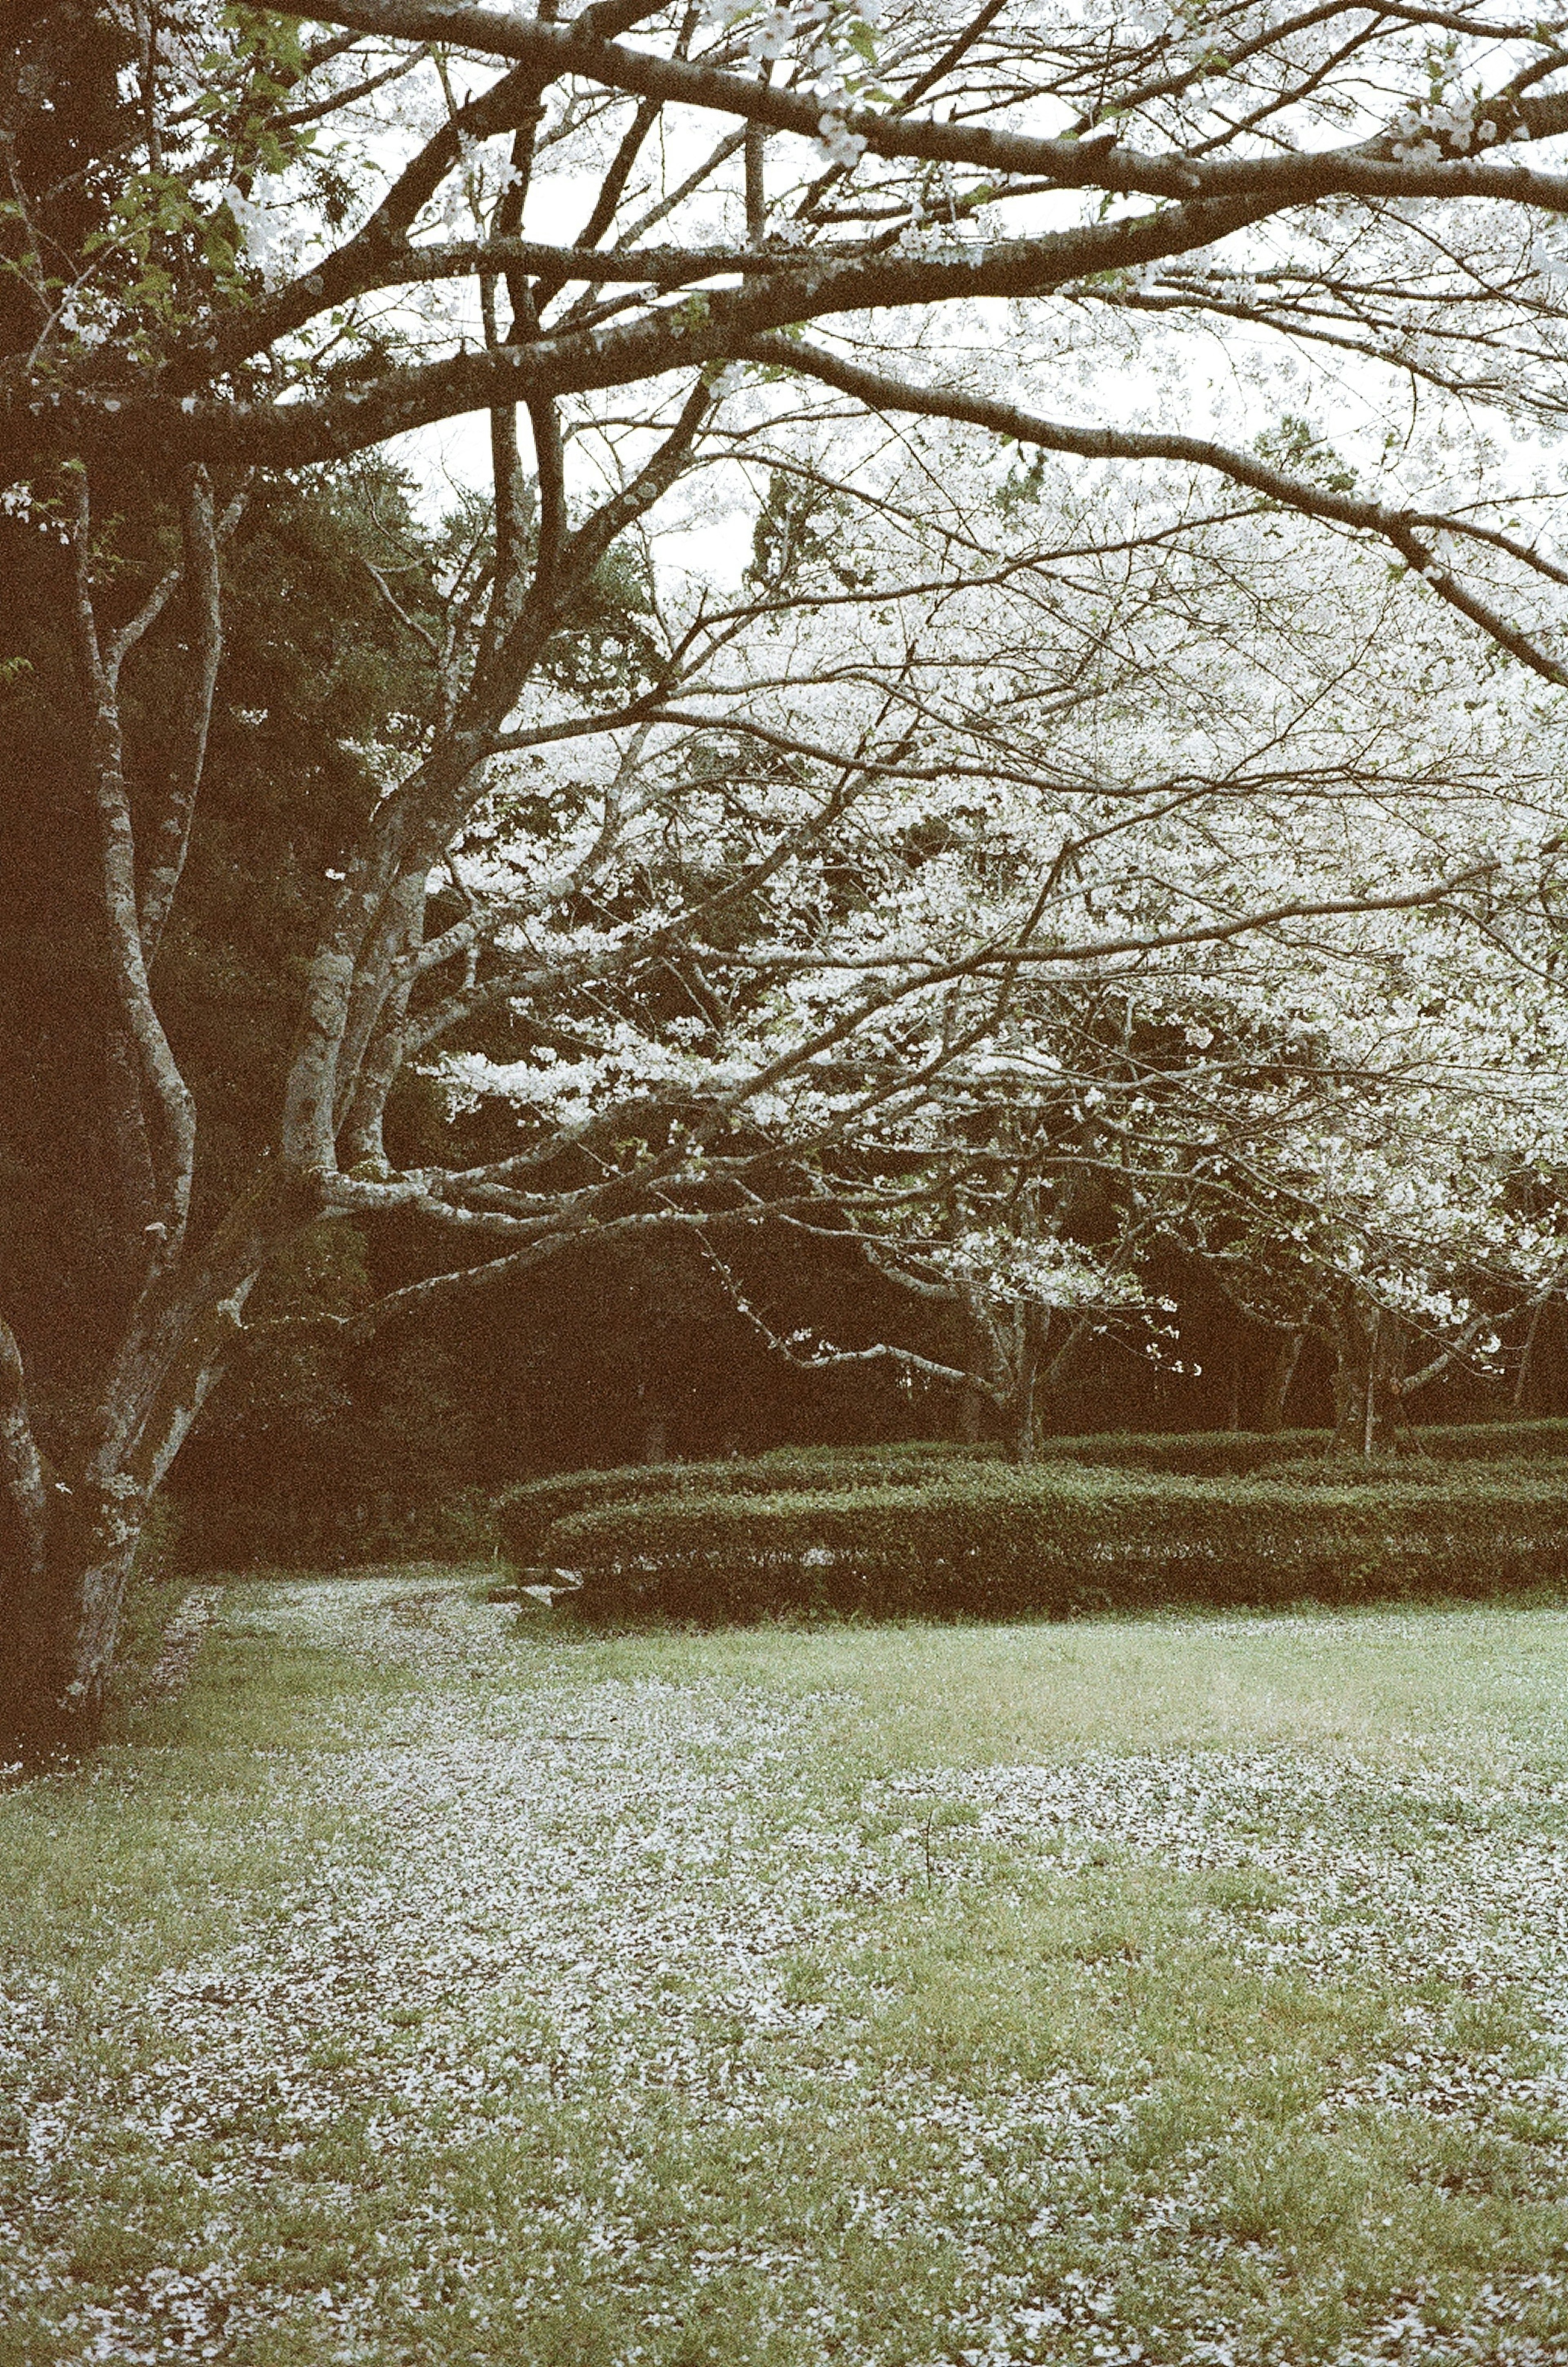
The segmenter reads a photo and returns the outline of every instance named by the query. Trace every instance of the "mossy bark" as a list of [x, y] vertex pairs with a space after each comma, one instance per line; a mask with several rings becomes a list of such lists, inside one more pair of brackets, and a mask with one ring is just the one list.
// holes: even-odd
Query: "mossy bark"
[[115, 1489], [80, 1478], [73, 1483], [54, 1479], [43, 1554], [12, 1555], [4, 1578], [4, 1619], [0, 1623], [0, 1762], [33, 1766], [90, 1749], [98, 1738], [127, 1590], [146, 1507], [133, 1481]]

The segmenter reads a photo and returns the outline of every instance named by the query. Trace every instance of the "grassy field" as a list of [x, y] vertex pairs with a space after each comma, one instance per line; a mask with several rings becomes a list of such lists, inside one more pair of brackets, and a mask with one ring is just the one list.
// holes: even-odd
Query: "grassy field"
[[255, 2367], [1004, 2367], [1032, 2361], [1179, 2367], [1568, 2361], [1568, 1613], [1551, 1608], [578, 1639], [482, 1600], [462, 1577], [411, 1572], [222, 1589], [185, 1689], [136, 1713], [98, 1765], [0, 1797], [0, 2362], [219, 2361]]

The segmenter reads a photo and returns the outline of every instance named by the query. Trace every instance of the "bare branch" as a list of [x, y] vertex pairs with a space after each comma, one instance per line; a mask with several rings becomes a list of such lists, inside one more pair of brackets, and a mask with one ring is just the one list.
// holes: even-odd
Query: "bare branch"
[[76, 661], [88, 712], [90, 777], [100, 825], [102, 908], [107, 932], [114, 987], [127, 1031], [137, 1050], [141, 1086], [155, 1121], [150, 1129], [160, 1189], [162, 1238], [153, 1253], [159, 1259], [171, 1255], [183, 1237], [193, 1176], [197, 1116], [192, 1097], [176, 1064], [150, 991], [140, 924], [130, 803], [125, 778], [121, 726], [115, 678], [101, 651], [91, 583], [92, 521], [87, 473], [80, 468], [71, 477], [73, 507], [71, 527], [75, 594], [72, 613]]
[[215, 520], [211, 484], [200, 465], [186, 472], [182, 515], [184, 547], [183, 575], [188, 620], [188, 651], [185, 710], [179, 721], [165, 808], [158, 824], [140, 897], [140, 929], [147, 969], [153, 965], [184, 868], [197, 796], [205, 767], [207, 744], [223, 643], [219, 546], [237, 523], [243, 494], [237, 495], [220, 527]]

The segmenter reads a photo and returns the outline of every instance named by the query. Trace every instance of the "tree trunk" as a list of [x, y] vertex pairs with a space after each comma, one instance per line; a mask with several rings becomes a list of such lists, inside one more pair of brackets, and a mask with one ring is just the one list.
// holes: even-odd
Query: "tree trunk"
[[983, 1399], [982, 1392], [973, 1379], [966, 1379], [959, 1394], [957, 1433], [959, 1442], [967, 1445], [976, 1444], [981, 1438]]
[[1335, 1424], [1331, 1451], [1369, 1458], [1387, 1444], [1399, 1403], [1399, 1387], [1405, 1365], [1409, 1335], [1401, 1319], [1347, 1292], [1334, 1314], [1334, 1335], [1337, 1353], [1334, 1380]]
[[644, 1379], [637, 1384], [637, 1413], [640, 1436], [640, 1461], [647, 1466], [661, 1466], [670, 1461], [669, 1425], [666, 1404], [660, 1388]]
[[41, 1564], [26, 1553], [10, 1556], [3, 1582], [4, 1618], [0, 1623], [0, 1763], [35, 1764], [90, 1749], [98, 1736], [118, 1639], [126, 1588], [145, 1517], [146, 1502], [131, 1480], [96, 1484], [80, 1478], [72, 1485], [53, 1480]]
[[1238, 1345], [1233, 1334], [1231, 1348], [1225, 1429], [1228, 1433], [1239, 1433], [1241, 1427], [1241, 1358]]
[[1265, 1382], [1263, 1398], [1258, 1415], [1258, 1429], [1263, 1433], [1274, 1435], [1283, 1430], [1286, 1403], [1299, 1362], [1305, 1335], [1304, 1331], [1288, 1332], [1281, 1339]]
[[1020, 1310], [1017, 1328], [1018, 1342], [1010, 1406], [1010, 1438], [1012, 1459], [1021, 1467], [1031, 1467], [1037, 1458], [1038, 1429], [1036, 1414], [1036, 1386], [1044, 1346], [1047, 1319], [1038, 1307], [1026, 1303]]
[[1359, 1305], [1352, 1293], [1346, 1292], [1335, 1305], [1331, 1319], [1335, 1354], [1333, 1382], [1334, 1426], [1330, 1450], [1337, 1455], [1359, 1453], [1364, 1422], [1368, 1372], [1367, 1340]]
[[1512, 1412], [1516, 1418], [1523, 1417], [1529, 1410], [1529, 1391], [1532, 1376], [1538, 1334], [1550, 1301], [1542, 1298], [1532, 1309], [1521, 1350], [1518, 1368], [1512, 1397]]
[[92, 1748], [101, 1725], [130, 1576], [150, 1505], [228, 1359], [254, 1275], [250, 1274], [222, 1298], [207, 1297], [130, 1334], [102, 1380], [95, 1436], [57, 1469], [44, 1464], [28, 1418], [25, 1376], [13, 1333], [0, 1322], [0, 1764], [36, 1764]]

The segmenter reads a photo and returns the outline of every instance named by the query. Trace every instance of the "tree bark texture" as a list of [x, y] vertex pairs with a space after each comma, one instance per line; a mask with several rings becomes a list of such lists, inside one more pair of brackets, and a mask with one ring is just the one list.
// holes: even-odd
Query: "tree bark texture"
[[1399, 1410], [1399, 1391], [1408, 1354], [1409, 1330], [1401, 1319], [1348, 1289], [1333, 1313], [1333, 1335], [1336, 1353], [1334, 1381], [1335, 1425], [1331, 1451], [1368, 1458], [1388, 1446]]
[[1265, 1379], [1263, 1396], [1258, 1421], [1258, 1431], [1269, 1434], [1278, 1433], [1283, 1429], [1287, 1401], [1299, 1363], [1305, 1334], [1303, 1331], [1292, 1331], [1281, 1337]]
[[0, 1764], [37, 1765], [90, 1749], [98, 1737], [120, 1629], [125, 1595], [145, 1515], [145, 1503], [130, 1481], [119, 1492], [79, 1478], [74, 1487], [54, 1480], [40, 1556], [11, 1560], [5, 1572], [0, 1635]]
[[45, 1463], [28, 1421], [22, 1363], [9, 1331], [0, 1324], [0, 1443], [5, 1496], [0, 1501], [0, 1764], [36, 1763], [92, 1747], [99, 1731], [120, 1631], [126, 1592], [149, 1508], [224, 1365], [250, 1284], [246, 1275], [223, 1301], [180, 1308], [123, 1344], [107, 1376], [89, 1444], [57, 1468]]

